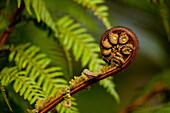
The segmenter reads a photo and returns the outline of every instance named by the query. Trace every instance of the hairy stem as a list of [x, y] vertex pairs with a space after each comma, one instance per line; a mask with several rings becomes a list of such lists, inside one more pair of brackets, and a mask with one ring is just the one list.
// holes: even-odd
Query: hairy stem
[[[91, 73], [90, 76], [93, 78], [90, 78], [87, 80], [80, 82], [76, 83], [76, 85], [72, 88], [70, 90], [70, 95], [72, 95], [83, 89], [84, 89], [89, 86], [93, 85], [94, 83], [98, 82], [103, 79], [112, 75], [114, 76], [119, 72], [123, 70], [129, 66], [134, 60], [136, 56], [138, 48], [138, 42], [136, 37], [133, 33], [133, 32], [128, 29], [124, 27], [116, 27], [111, 29], [107, 31], [106, 31], [102, 37], [100, 45], [101, 49], [101, 52], [105, 50], [104, 45], [106, 45], [105, 41], [102, 40], [104, 40], [109, 37], [107, 36], [111, 33], [115, 32], [120, 34], [121, 33], [128, 35], [128, 40], [131, 45], [133, 48], [133, 52], [130, 52], [130, 55], [126, 55], [124, 58], [122, 54], [121, 57], [122, 58], [124, 62], [121, 64], [117, 66], [110, 66], [112, 67], [105, 70], [104, 68], [100, 71], [102, 71], [102, 74], [98, 76], [95, 75], [95, 73]], [[64, 100], [64, 94], [62, 95], [60, 95], [52, 100], [44, 106], [42, 108], [39, 112], [40, 113], [45, 113], [53, 108], [62, 101]], [[120, 59], [119, 57], [118, 61]], [[129, 40], [130, 37], [130, 42]], [[124, 44], [126, 44], [125, 42]], [[107, 46], [109, 46], [108, 44]], [[124, 60], [125, 58], [125, 62]]]
[[[100, 76], [90, 79], [89, 80], [82, 83], [78, 84], [73, 88], [70, 90], [70, 94], [72, 95], [78, 92], [79, 91], [83, 90], [84, 89], [88, 86], [90, 86], [95, 83], [103, 79], [112, 75], [116, 75], [116, 72], [117, 74], [120, 70], [121, 72], [121, 68], [116, 68], [115, 70], [111, 70], [105, 73], [104, 73]], [[62, 101], [64, 100], [64, 95], [61, 95], [57, 97], [50, 101], [47, 105], [43, 107], [39, 113], [45, 113], [56, 106], [58, 104]]]

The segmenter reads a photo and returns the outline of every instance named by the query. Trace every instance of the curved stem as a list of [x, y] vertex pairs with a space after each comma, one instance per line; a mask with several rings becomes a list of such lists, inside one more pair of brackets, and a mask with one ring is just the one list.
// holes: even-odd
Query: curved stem
[[[91, 78], [91, 77], [84, 81], [80, 82], [79, 82], [71, 89], [70, 90], [70, 95], [72, 95], [83, 89], [84, 89], [89, 86], [93, 85], [94, 83], [98, 82], [103, 79], [112, 75], [114, 75], [114, 76], [119, 72], [123, 70], [129, 66], [134, 60], [136, 56], [138, 48], [138, 42], [136, 37], [129, 29], [122, 27], [117, 27], [110, 29], [111, 33], [113, 31], [126, 32], [130, 37], [131, 38], [129, 43], [132, 43], [134, 49], [132, 53], [128, 58], [126, 57], [125, 61], [122, 65], [116, 66], [114, 66], [106, 70], [102, 71], [102, 74], [98, 76], [95, 77], [95, 75], [93, 76], [94, 75], [90, 75], [94, 77]], [[40, 113], [45, 113], [56, 106], [58, 104], [62, 101], [64, 100], [64, 94], [62, 95], [60, 95], [52, 100], [44, 106], [42, 108], [39, 112]], [[107, 37], [108, 31], [106, 31], [102, 38], [103, 39], [105, 38], [105, 34]], [[100, 45], [101, 49], [103, 49], [102, 46], [102, 42]]]
[[[84, 89], [88, 86], [90, 86], [99, 81], [103, 79], [112, 75], [114, 75], [115, 77], [116, 73], [117, 73], [121, 71], [123, 69], [121, 68], [116, 68], [116, 69], [108, 71], [105, 73], [104, 73], [100, 76], [90, 79], [82, 83], [78, 84], [73, 88], [70, 90], [70, 94], [72, 95], [83, 89]], [[56, 106], [58, 104], [62, 101], [64, 100], [64, 95], [61, 95], [53, 99], [45, 106], [41, 109], [39, 113], [45, 113]]]

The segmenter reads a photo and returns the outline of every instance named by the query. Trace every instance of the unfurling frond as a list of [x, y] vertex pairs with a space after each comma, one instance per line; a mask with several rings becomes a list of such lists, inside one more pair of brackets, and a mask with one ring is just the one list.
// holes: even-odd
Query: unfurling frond
[[108, 20], [107, 15], [108, 17], [108, 13], [107, 10], [108, 12], [108, 7], [104, 5], [100, 5], [104, 3], [104, 0], [72, 0], [75, 1], [85, 7], [92, 10], [93, 11], [95, 16], [96, 16], [100, 19], [101, 19], [107, 29], [110, 29], [111, 27], [110, 22]]
[[66, 16], [62, 18], [57, 22], [57, 28], [58, 26], [60, 33], [56, 36], [60, 38], [64, 45], [65, 47], [66, 45], [67, 50], [71, 50], [69, 49], [72, 48], [73, 54], [75, 58], [76, 61], [80, 59], [81, 58], [82, 65], [83, 67], [89, 64], [89, 69], [92, 71], [99, 69], [100, 65], [104, 63], [103, 60], [98, 57], [99, 56], [98, 53], [100, 50], [98, 45], [94, 42], [94, 38], [89, 34], [85, 31], [88, 31], [84, 28], [80, 27], [81, 25], [79, 23], [75, 23], [73, 19], [72, 19], [67, 16]]
[[15, 62], [19, 69], [21, 69], [25, 70], [25, 74], [33, 80], [40, 86], [41, 86], [46, 95], [52, 96], [57, 92], [59, 88], [66, 87], [67, 82], [62, 78], [63, 73], [59, 70], [62, 70], [58, 67], [49, 67], [51, 60], [47, 58], [45, 54], [39, 53], [40, 49], [38, 47], [34, 46], [31, 46], [28, 42], [27, 44], [19, 45], [16, 47], [5, 46], [0, 50], [7, 50], [11, 51], [9, 58], [10, 61], [15, 61]]
[[[72, 19], [67, 16], [66, 16], [62, 18], [57, 22], [57, 28], [58, 26], [60, 33], [56, 36], [59, 37], [60, 37], [61, 41], [62, 41], [64, 46], [69, 50], [71, 48], [72, 48], [73, 54], [75, 58], [76, 61], [80, 59], [81, 58], [82, 65], [83, 67], [87, 65], [88, 64], [90, 70], [93, 71], [98, 71], [102, 64], [104, 64], [104, 61], [98, 57], [98, 54], [100, 50], [98, 45], [94, 43], [94, 37], [93, 37], [85, 31], [87, 31], [84, 27], [83, 29], [79, 23], [75, 23], [73, 19]], [[105, 88], [106, 88], [109, 93], [118, 101], [119, 101], [119, 97], [114, 88], [113, 82], [108, 80], [104, 81], [103, 82], [99, 84], [101, 85]], [[111, 84], [108, 84], [109, 83]]]
[[5, 68], [1, 71], [0, 76], [1, 74], [1, 83], [3, 84], [7, 84], [3, 82], [5, 81], [3, 80], [9, 81], [10, 78], [10, 81], [14, 80], [14, 86], [13, 84], [14, 90], [18, 93], [19, 91], [20, 95], [20, 96], [24, 96], [24, 99], [28, 99], [30, 102], [30, 104], [34, 103], [37, 100], [44, 98], [44, 97], [43, 93], [41, 89], [31, 78], [24, 76], [22, 76], [26, 74], [25, 73], [24, 71], [18, 71], [17, 67], [14, 67], [10, 68]]

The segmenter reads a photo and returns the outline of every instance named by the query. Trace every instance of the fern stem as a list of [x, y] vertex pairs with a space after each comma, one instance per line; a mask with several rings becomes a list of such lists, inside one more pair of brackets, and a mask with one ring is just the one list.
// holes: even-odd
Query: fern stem
[[[99, 81], [108, 77], [112, 75], [114, 76], [119, 72], [127, 68], [134, 60], [136, 56], [138, 48], [138, 42], [136, 37], [129, 29], [122, 27], [117, 27], [113, 28], [108, 31], [106, 31], [102, 37], [101, 42], [100, 44], [101, 50], [102, 51], [104, 50], [103, 46], [103, 42], [102, 40], [107, 38], [105, 37], [108, 36], [108, 32], [110, 34], [111, 32], [111, 35], [113, 31], [121, 32], [129, 34], [129, 38], [131, 39], [131, 43], [133, 43], [133, 48], [134, 48], [132, 53], [128, 56], [129, 57], [125, 59], [125, 63], [124, 61], [121, 65], [115, 66], [111, 66], [111, 68], [109, 69], [103, 70], [101, 75], [95, 76], [95, 73], [90, 73], [92, 74], [88, 75], [94, 78], [88, 78], [87, 80], [76, 83], [76, 85], [72, 88], [70, 90], [70, 94], [72, 95], [81, 90], [84, 89], [89, 86], [93, 85], [95, 83], [99, 82]], [[40, 111], [40, 113], [45, 113], [50, 110], [50, 109], [54, 107], [60, 102], [64, 100], [64, 96], [66, 95], [61, 95], [56, 98], [55, 98], [50, 102], [46, 104], [48, 105], [43, 106], [43, 107]], [[104, 57], [104, 54], [102, 53], [103, 55]]]
[[0, 47], [4, 44], [9, 36], [12, 32], [15, 26], [19, 21], [20, 20], [16, 20], [16, 17], [20, 15], [24, 9], [25, 7], [23, 0], [22, 0], [20, 8], [17, 8], [17, 9], [13, 16], [11, 20], [12, 20], [11, 24], [9, 26], [7, 32], [5, 29], [4, 33], [3, 31], [0, 37]]
[[[77, 85], [72, 89], [70, 90], [70, 94], [72, 95], [78, 92], [79, 91], [80, 91], [86, 88], [87, 87], [92, 85], [100, 81], [101, 80], [106, 78], [112, 75], [115, 76], [118, 72], [122, 71], [122, 68], [116, 68], [115, 70], [111, 70], [106, 72], [107, 73], [104, 73], [100, 76], [94, 78], [84, 82]], [[61, 95], [57, 97], [50, 101], [50, 103], [49, 103], [45, 106], [43, 107], [39, 113], [45, 113], [57, 105], [62, 101], [64, 100], [64, 95]], [[122, 67], [125, 68], [125, 67], [126, 66]]]
[[[84, 82], [76, 85], [76, 87], [74, 87], [74, 88], [70, 90], [70, 94], [72, 95], [78, 92], [79, 91], [80, 91], [86, 88], [87, 87], [92, 85], [103, 79], [112, 75], [115, 76], [116, 74], [117, 73], [121, 71], [123, 69], [121, 68], [116, 68], [115, 70], [111, 70], [106, 73], [103, 73], [101, 76], [97, 77], [94, 78]], [[45, 113], [57, 105], [62, 101], [64, 100], [64, 95], [61, 95], [57, 97], [52, 100], [43, 107], [39, 113]]]

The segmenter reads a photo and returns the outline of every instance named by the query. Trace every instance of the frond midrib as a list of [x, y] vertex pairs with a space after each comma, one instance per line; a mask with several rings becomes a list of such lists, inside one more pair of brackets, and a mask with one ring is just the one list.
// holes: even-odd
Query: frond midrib
[[5, 73], [0, 73], [1, 76], [10, 76], [15, 78], [19, 80], [25, 84], [29, 89], [31, 89], [31, 91], [35, 94], [33, 95], [37, 95], [35, 96], [39, 98], [38, 94], [34, 91], [34, 89], [29, 86], [31, 85], [28, 84], [23, 80], [17, 76], [11, 74]]
[[63, 27], [60, 27], [60, 28], [72, 37], [76, 40], [78, 40], [78, 42], [80, 42], [84, 47], [85, 48], [88, 50], [92, 57], [93, 58], [97, 61], [95, 62], [99, 64], [97, 65], [100, 65], [95, 58], [97, 58], [94, 54], [94, 52], [90, 50], [90, 48], [85, 44], [87, 43], [85, 43], [81, 40], [74, 34], [68, 30]]
[[[50, 82], [56, 88], [59, 89], [56, 87], [55, 83], [48, 77], [48, 74], [46, 72], [44, 72], [44, 70], [42, 68], [38, 66], [38, 64], [33, 60], [31, 58], [29, 58], [29, 56], [28, 56], [23, 52], [13, 48], [8, 48], [8, 49], [6, 49], [6, 50], [13, 51], [17, 53], [20, 53], [21, 55], [24, 56], [26, 60], [28, 60], [29, 62], [31, 62], [32, 65], [33, 65], [34, 67], [36, 67], [37, 70], [39, 70], [39, 72], [41, 72]], [[5, 50], [5, 49], [4, 50]]]

